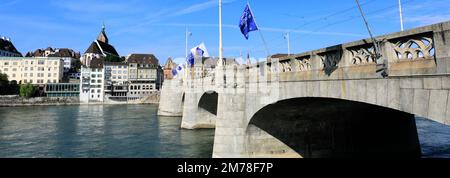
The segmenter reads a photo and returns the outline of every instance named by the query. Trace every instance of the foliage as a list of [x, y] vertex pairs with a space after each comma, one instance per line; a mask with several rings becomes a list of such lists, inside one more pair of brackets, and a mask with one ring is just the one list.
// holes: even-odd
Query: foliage
[[105, 57], [105, 61], [108, 62], [123, 62], [125, 61], [125, 57], [121, 57], [113, 55], [108, 55]]
[[10, 81], [8, 80], [8, 76], [5, 74], [1, 74], [0, 72], [0, 95], [17, 95], [19, 91], [19, 87], [17, 83], [17, 81]]
[[20, 86], [20, 96], [22, 97], [29, 98], [33, 96], [35, 94], [36, 90], [36, 89], [32, 84], [28, 83], [29, 84], [24, 84]]

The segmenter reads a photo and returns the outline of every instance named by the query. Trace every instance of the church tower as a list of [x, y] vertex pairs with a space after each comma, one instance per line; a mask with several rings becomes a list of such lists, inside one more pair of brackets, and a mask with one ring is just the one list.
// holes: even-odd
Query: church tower
[[100, 33], [97, 38], [97, 40], [102, 42], [108, 44], [109, 40], [108, 42], [108, 38], [105, 31], [106, 28], [104, 22], [102, 26], [102, 31]]

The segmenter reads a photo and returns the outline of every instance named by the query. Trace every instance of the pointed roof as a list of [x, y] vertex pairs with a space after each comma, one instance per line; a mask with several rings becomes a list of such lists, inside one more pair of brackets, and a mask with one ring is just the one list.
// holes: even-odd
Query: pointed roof
[[108, 44], [98, 40], [92, 42], [88, 49], [87, 49], [85, 53], [89, 53], [105, 55], [112, 55], [119, 56], [118, 52], [116, 50], [114, 47]]
[[101, 54], [103, 54], [101, 50], [98, 46], [96, 42], [94, 42], [96, 41], [92, 42], [88, 49], [87, 49], [85, 53]]
[[17, 54], [21, 56], [23, 55], [18, 51], [10, 40], [3, 37], [4, 38], [0, 38], [0, 50], [2, 50]]
[[98, 34], [97, 40], [107, 44], [109, 43], [109, 41], [105, 31], [106, 28], [104, 24], [103, 23], [102, 29], [99, 35]]
[[169, 57], [164, 67], [166, 69], [173, 69], [174, 68], [174, 64], [172, 59], [173, 58]]

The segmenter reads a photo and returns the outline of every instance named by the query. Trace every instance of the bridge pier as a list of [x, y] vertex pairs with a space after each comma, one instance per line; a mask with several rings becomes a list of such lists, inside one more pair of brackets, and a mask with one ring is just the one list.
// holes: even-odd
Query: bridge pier
[[198, 107], [198, 103], [203, 93], [203, 92], [196, 91], [188, 89], [185, 94], [185, 100], [183, 110], [183, 115], [182, 119], [181, 128], [186, 129], [204, 129], [215, 128], [216, 122], [216, 117], [215, 115], [208, 112], [204, 109]]
[[167, 80], [165, 81], [163, 87], [162, 85], [161, 95], [158, 112], [158, 115], [162, 116], [175, 117], [181, 117], [183, 113], [183, 84], [181, 80], [177, 80], [175, 79], [173, 80]]

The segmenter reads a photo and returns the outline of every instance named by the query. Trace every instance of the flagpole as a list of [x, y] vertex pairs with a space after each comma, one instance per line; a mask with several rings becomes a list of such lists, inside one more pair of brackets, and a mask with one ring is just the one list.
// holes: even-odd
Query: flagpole
[[284, 36], [287, 41], [288, 52], [288, 56], [290, 56], [291, 52], [290, 43], [290, 33], [289, 32], [285, 33], [285, 36]]
[[223, 65], [223, 40], [222, 23], [222, 0], [219, 0], [219, 58], [218, 65], [221, 66]]
[[251, 9], [251, 7], [248, 1], [247, 2], [248, 7], [249, 5], [249, 9], [251, 13], [252, 15], [253, 13], [253, 19], [255, 23], [255, 25], [258, 27], [258, 31], [262, 40], [264, 44], [267, 55], [268, 58], [270, 56], [270, 52], [267, 44], [259, 26], [256, 20], [256, 17]]
[[403, 17], [402, 6], [401, 0], [398, 0], [399, 8], [400, 21], [401, 31], [404, 31], [403, 21]]

